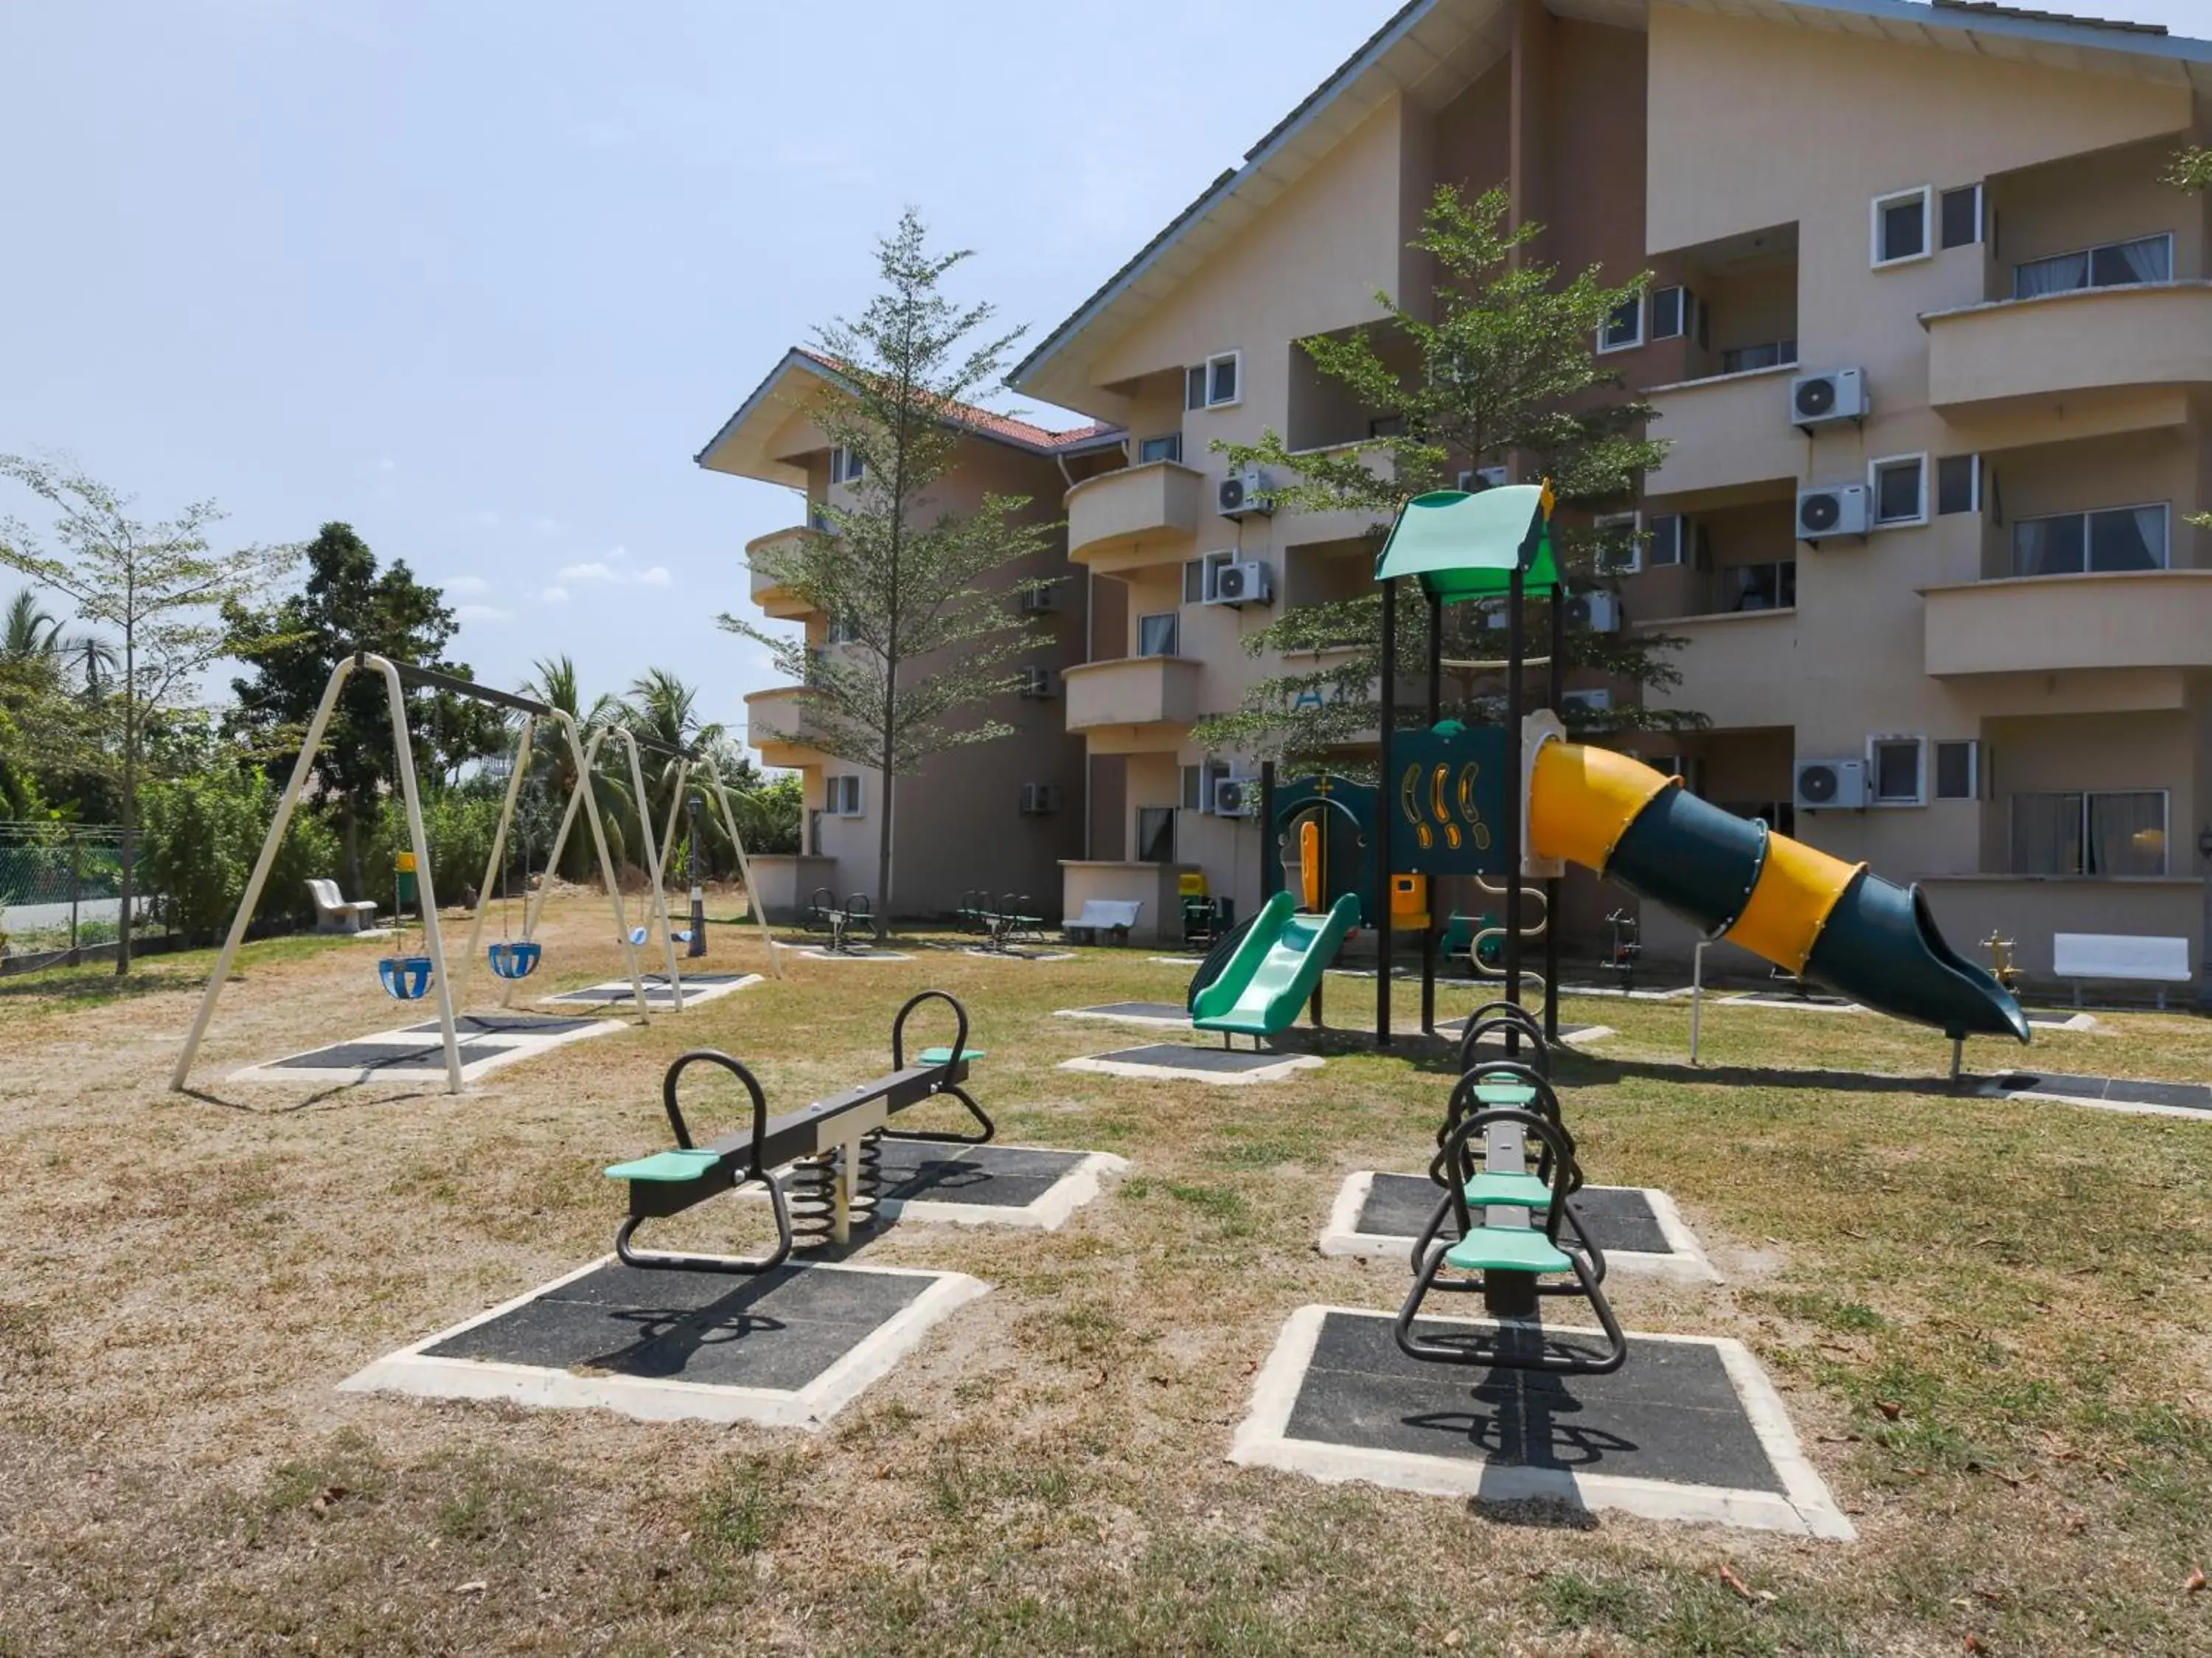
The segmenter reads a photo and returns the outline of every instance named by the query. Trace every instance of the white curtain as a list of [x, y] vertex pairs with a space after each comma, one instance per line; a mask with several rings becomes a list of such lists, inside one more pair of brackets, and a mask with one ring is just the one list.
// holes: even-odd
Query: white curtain
[[2021, 264], [2015, 267], [2015, 298], [2023, 299], [2081, 289], [2088, 285], [2089, 256], [2084, 253], [2061, 255]]
[[2171, 268], [2171, 246], [2169, 239], [2162, 235], [2121, 244], [2111, 251], [2123, 262], [2130, 281], [2140, 283], [2163, 282], [2169, 279]]
[[2087, 873], [2101, 875], [2158, 876], [2166, 874], [2166, 795], [2159, 791], [2092, 794], [2087, 798], [2087, 844], [2091, 860]]

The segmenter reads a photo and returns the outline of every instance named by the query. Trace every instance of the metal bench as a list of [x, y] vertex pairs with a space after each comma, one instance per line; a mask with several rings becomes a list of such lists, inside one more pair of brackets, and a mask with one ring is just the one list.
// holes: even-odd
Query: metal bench
[[1131, 931], [1139, 920], [1143, 901], [1088, 899], [1078, 916], [1065, 923], [1063, 931], [1071, 942], [1093, 942], [1100, 934], [1115, 935], [1118, 942], [1127, 943]]
[[[664, 1077], [663, 1100], [676, 1148], [605, 1168], [605, 1176], [628, 1183], [630, 1211], [617, 1235], [617, 1253], [623, 1264], [638, 1268], [736, 1274], [765, 1273], [785, 1262], [798, 1241], [848, 1243], [854, 1228], [873, 1221], [877, 1195], [877, 1142], [884, 1138], [979, 1144], [993, 1138], [995, 1125], [962, 1086], [982, 1051], [968, 1048], [969, 1020], [963, 1004], [946, 992], [927, 990], [907, 1001], [894, 1020], [891, 1072], [776, 1118], [769, 1118], [765, 1094], [748, 1068], [725, 1052], [702, 1049], [679, 1055]], [[643, 1220], [672, 1216], [715, 1196], [749, 1186], [761, 1188], [770, 1200], [779, 1240], [769, 1254], [744, 1258], [652, 1253], [632, 1248], [633, 1237]], [[678, 1100], [679, 1078], [694, 1064], [714, 1064], [735, 1075], [750, 1096], [748, 1126], [702, 1145], [696, 1143]], [[941, 1095], [957, 1100], [980, 1127], [969, 1134], [890, 1129], [888, 1121], [900, 1112]], [[917, 1008], [933, 1000], [947, 1003], [956, 1018], [953, 1045], [921, 1049], [910, 1066], [906, 1062], [904, 1025]]]
[[323, 934], [357, 934], [372, 923], [378, 905], [372, 900], [350, 901], [343, 899], [334, 880], [312, 877], [304, 882], [317, 911], [316, 931]]
[[2081, 1005], [2083, 982], [2090, 980], [2156, 984], [2156, 1006], [2166, 1008], [2167, 984], [2188, 984], [2192, 979], [2187, 937], [2060, 933], [2053, 935], [2053, 971], [2056, 977], [2073, 981], [2075, 1006]]

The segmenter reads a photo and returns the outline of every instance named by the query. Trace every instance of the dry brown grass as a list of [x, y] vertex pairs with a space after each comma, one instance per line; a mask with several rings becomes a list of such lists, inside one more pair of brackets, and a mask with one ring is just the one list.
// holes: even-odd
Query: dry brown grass
[[[0, 1653], [937, 1653], [2162, 1654], [2212, 1651], [2205, 1606], [2184, 1586], [2212, 1529], [2212, 1424], [2205, 1408], [2212, 1125], [1946, 1096], [1941, 1041], [1875, 1019], [1740, 1009], [1707, 1015], [1705, 1071], [1682, 1070], [1683, 1007], [1610, 1000], [1569, 1009], [1622, 1033], [1571, 1065], [1567, 1106], [1597, 1179], [1671, 1190], [1730, 1280], [1711, 1290], [1615, 1280], [1626, 1326], [1742, 1337], [1780, 1381], [1808, 1450], [1862, 1529], [1851, 1547], [1600, 1516], [1588, 1526], [1233, 1469], [1223, 1460], [1257, 1365], [1297, 1304], [1394, 1305], [1401, 1269], [1318, 1258], [1312, 1240], [1346, 1170], [1416, 1166], [1444, 1089], [1440, 1060], [1348, 1051], [1283, 1085], [1241, 1090], [1060, 1072], [1060, 1059], [1126, 1043], [1114, 1027], [1048, 1017], [1054, 1006], [1176, 996], [1178, 972], [1131, 952], [1026, 965], [931, 953], [908, 965], [818, 964], [644, 1029], [554, 1051], [450, 1100], [428, 1085], [301, 1093], [222, 1082], [236, 1066], [400, 1021], [373, 985], [373, 945], [288, 942], [251, 950], [205, 1053], [196, 1098], [162, 1091], [192, 1006], [191, 960], [159, 960], [125, 994], [97, 973], [0, 997]], [[602, 1253], [621, 1206], [598, 1168], [661, 1143], [657, 1079], [682, 1047], [709, 1042], [753, 1061], [781, 1103], [879, 1070], [891, 1010], [924, 984], [952, 989], [978, 1020], [979, 1094], [1012, 1141], [1116, 1150], [1134, 1173], [1051, 1239], [907, 1225], [868, 1245], [870, 1259], [969, 1271], [994, 1286], [819, 1437], [338, 1394], [332, 1385], [372, 1358]], [[2212, 1024], [2118, 1015], [2097, 1033], [2039, 1033], [2039, 1064], [2187, 1079], [2212, 1070]], [[547, 972], [583, 984], [614, 971], [601, 924], [581, 903], [555, 912]], [[715, 967], [758, 966], [757, 944], [720, 935]], [[1331, 1015], [1354, 1021], [1372, 987], [1340, 980]]]

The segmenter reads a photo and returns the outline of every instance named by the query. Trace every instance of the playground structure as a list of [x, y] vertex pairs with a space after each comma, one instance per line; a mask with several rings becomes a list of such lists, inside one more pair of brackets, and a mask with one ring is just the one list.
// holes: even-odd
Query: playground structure
[[[1255, 948], [1287, 947], [1291, 917], [1327, 907], [1347, 887], [1364, 900], [1360, 921], [1377, 930], [1376, 1044], [1390, 1045], [1395, 935], [1421, 935], [1421, 1028], [1434, 1033], [1437, 930], [1429, 913], [1429, 883], [1438, 875], [1471, 876], [1501, 899], [1501, 923], [1475, 932], [1469, 954], [1482, 973], [1484, 944], [1495, 939], [1505, 1000], [1518, 1006], [1530, 985], [1540, 995], [1542, 1034], [1558, 1039], [1559, 879], [1571, 861], [1692, 919], [1708, 939], [1727, 938], [1784, 969], [1892, 1015], [1938, 1027], [1958, 1045], [1968, 1033], [2029, 1037], [2027, 1020], [2008, 989], [1945, 944], [1922, 894], [1689, 795], [1680, 782], [1620, 753], [1570, 742], [1558, 714], [1565, 690], [1566, 586], [1553, 551], [1549, 485], [1430, 492], [1404, 503], [1376, 562], [1382, 594], [1378, 787], [1328, 776], [1279, 786], [1272, 764], [1261, 768], [1261, 818], [1276, 850], [1262, 860], [1268, 925]], [[1416, 582], [1427, 610], [1425, 725], [1401, 729], [1398, 701], [1399, 588]], [[1497, 661], [1451, 661], [1443, 655], [1446, 606], [1502, 601], [1507, 651]], [[1443, 716], [1444, 668], [1504, 671], [1506, 716], [1495, 726], [1468, 726]], [[1540, 660], [1528, 657], [1526, 604], [1548, 599], [1549, 650]], [[1303, 905], [1273, 905], [1294, 830]], [[1547, 707], [1528, 708], [1526, 668], [1547, 666]], [[1268, 1003], [1266, 1034], [1283, 1029], [1296, 1010], [1278, 996]], [[1323, 962], [1291, 976], [1312, 985], [1316, 1018]], [[1218, 970], [1210, 960], [1193, 983], [1193, 1004]], [[1613, 966], [1633, 966], [1617, 930]], [[1528, 965], [1528, 945], [1540, 942], [1540, 967]], [[1317, 944], [1325, 930], [1305, 927], [1299, 937]]]
[[[546, 866], [554, 869], [579, 811], [587, 820], [634, 1003], [641, 1019], [651, 1016], [648, 998], [592, 780], [604, 728], [585, 743], [572, 716], [546, 704], [363, 650], [345, 655], [335, 664], [206, 984], [187, 1038], [171, 1074], [171, 1091], [182, 1091], [344, 686], [358, 669], [374, 671], [384, 681], [395, 765], [409, 828], [410, 870], [400, 867], [395, 874], [413, 875], [424, 948], [418, 954], [395, 954], [379, 962], [379, 981], [396, 1001], [434, 1000], [447, 1092], [459, 1094], [465, 1084], [459, 1017], [468, 1006], [469, 974], [480, 948], [502, 986], [502, 1006], [543, 960], [534, 933], [546, 893], [543, 887], [525, 906], [521, 936], [483, 946], [493, 881], [501, 874], [506, 845], [539, 726], [550, 724], [560, 732], [577, 773]], [[407, 719], [406, 692], [410, 688], [443, 692], [521, 716], [515, 753], [465, 949], [456, 960], [446, 953]], [[637, 757], [640, 747], [660, 747], [615, 727], [629, 750], [630, 772], [650, 833], [650, 817]], [[750, 892], [743, 844], [719, 777], [708, 775]], [[666, 911], [658, 851], [649, 844], [646, 850], [656, 911], [666, 936]], [[672, 941], [667, 945], [671, 987], [677, 987]], [[772, 969], [781, 972], [771, 942], [769, 955]], [[684, 1005], [678, 987], [671, 1005]]]
[[[994, 1125], [963, 1088], [970, 1064], [985, 1055], [966, 1045], [969, 1027], [966, 1008], [947, 992], [922, 991], [902, 1006], [891, 1026], [892, 1070], [887, 1074], [771, 1120], [763, 1090], [747, 1066], [718, 1050], [692, 1050], [673, 1061], [663, 1081], [663, 1102], [677, 1147], [608, 1168], [605, 1174], [628, 1184], [630, 1212], [617, 1234], [617, 1255], [624, 1265], [637, 1268], [746, 1275], [764, 1273], [783, 1265], [800, 1241], [844, 1243], [876, 1218], [882, 1143], [885, 1138], [981, 1145], [994, 1137]], [[749, 1187], [763, 1191], [771, 1205], [778, 1240], [767, 1255], [749, 1258], [647, 1253], [631, 1247], [641, 1222], [677, 1215], [713, 1197]], [[702, 1146], [696, 1145], [678, 1099], [678, 1083], [686, 1069], [704, 1062], [735, 1075], [750, 1100], [750, 1125]], [[891, 1129], [891, 1117], [940, 1095], [959, 1101], [981, 1131], [967, 1135]], [[956, 1025], [951, 1045], [921, 1049], [911, 1067], [906, 1063], [905, 1026], [917, 1009], [935, 1001], [951, 1007]], [[783, 1189], [787, 1179], [797, 1193], [796, 1208]]]
[[813, 890], [801, 921], [807, 931], [827, 934], [829, 942], [823, 948], [831, 954], [842, 955], [854, 954], [851, 936], [855, 930], [872, 932], [876, 923], [872, 900], [867, 893], [854, 892], [840, 902], [833, 890], [825, 887]]
[[1008, 893], [994, 899], [987, 889], [975, 888], [963, 893], [956, 919], [963, 929], [982, 936], [984, 949], [997, 954], [1006, 954], [1017, 942], [1043, 943], [1043, 917], [1033, 912], [1036, 906], [1028, 895]]

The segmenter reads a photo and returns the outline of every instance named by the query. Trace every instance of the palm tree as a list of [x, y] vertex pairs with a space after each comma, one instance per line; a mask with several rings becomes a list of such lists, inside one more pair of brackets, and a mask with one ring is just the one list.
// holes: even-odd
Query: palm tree
[[65, 665], [82, 659], [86, 694], [96, 697], [100, 689], [102, 674], [113, 673], [118, 661], [114, 648], [96, 635], [67, 633], [62, 622], [41, 607], [35, 588], [26, 585], [16, 592], [0, 620], [0, 661], [43, 668], [58, 679]]
[[[587, 745], [596, 729], [616, 723], [624, 711], [618, 699], [603, 693], [585, 707], [577, 669], [570, 657], [565, 655], [535, 661], [532, 678], [522, 686], [522, 694], [568, 715], [577, 725], [580, 737]], [[629, 841], [623, 828], [635, 819], [626, 778], [621, 774], [626, 766], [603, 746], [592, 784], [609, 835], [609, 850], [618, 866], [626, 859]], [[542, 785], [562, 810], [577, 779], [574, 757], [553, 731], [541, 732], [534, 744], [535, 764], [542, 768]], [[572, 880], [591, 880], [596, 858], [588, 833], [580, 825], [569, 836], [559, 875]]]

